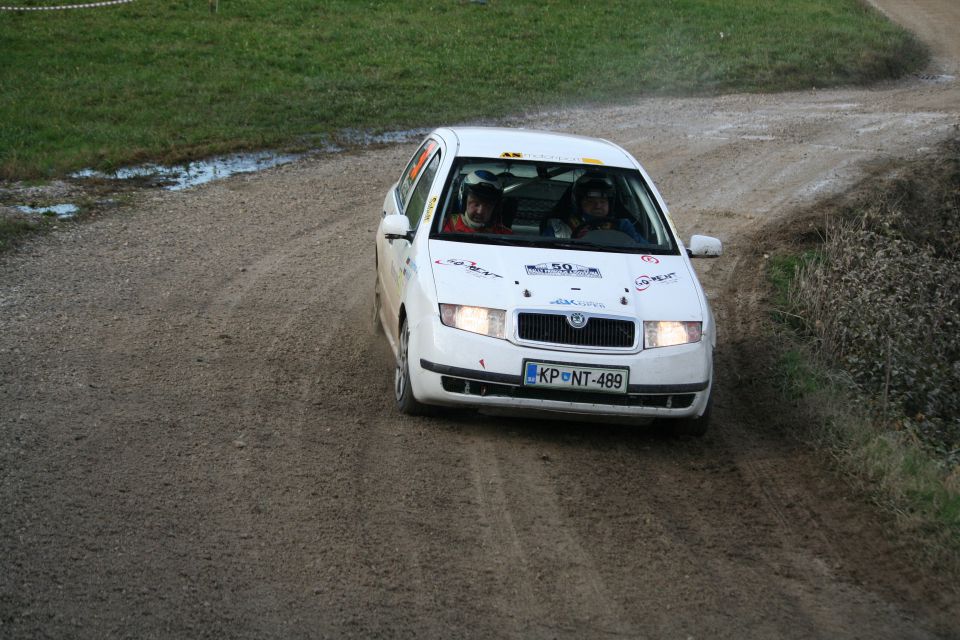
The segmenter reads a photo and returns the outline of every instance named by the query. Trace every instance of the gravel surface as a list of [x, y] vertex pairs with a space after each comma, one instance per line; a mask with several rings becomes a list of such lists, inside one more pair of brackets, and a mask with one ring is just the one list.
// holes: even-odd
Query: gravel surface
[[825, 464], [784, 432], [756, 392], [754, 359], [766, 314], [759, 297], [764, 247], [793, 215], [848, 189], [870, 168], [927, 153], [960, 124], [959, 4], [954, 0], [883, 1], [875, 3], [933, 44], [936, 62], [925, 76], [875, 88], [692, 99], [645, 99], [615, 107], [528, 114], [508, 124], [607, 137], [635, 153], [659, 185], [684, 236], [697, 231], [722, 238], [727, 252], [722, 259], [695, 262], [715, 307], [720, 331], [713, 431], [702, 440], [670, 439], [644, 429], [489, 418], [462, 411], [419, 420], [398, 415], [392, 404], [392, 361], [386, 342], [369, 327], [375, 230], [384, 192], [417, 145], [403, 144], [306, 161], [181, 192], [142, 191], [131, 205], [34, 241], [0, 259], [0, 637], [386, 637], [923, 638], [960, 636], [958, 586], [911, 564], [889, 521], [853, 495]]

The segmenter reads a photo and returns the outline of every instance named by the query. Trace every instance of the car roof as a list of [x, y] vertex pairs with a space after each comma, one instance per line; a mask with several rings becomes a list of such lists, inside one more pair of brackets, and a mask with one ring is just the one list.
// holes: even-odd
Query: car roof
[[444, 139], [455, 152], [455, 156], [490, 158], [510, 158], [629, 167], [636, 167], [634, 159], [622, 148], [606, 140], [575, 135], [523, 129], [488, 127], [451, 127], [434, 130], [434, 134]]

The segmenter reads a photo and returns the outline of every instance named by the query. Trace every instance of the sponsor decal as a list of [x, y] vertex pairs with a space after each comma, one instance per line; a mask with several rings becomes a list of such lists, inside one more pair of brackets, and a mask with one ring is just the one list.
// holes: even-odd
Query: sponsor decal
[[548, 304], [554, 305], [573, 306], [577, 307], [596, 308], [602, 309], [606, 308], [605, 304], [598, 302], [562, 298], [558, 298], [552, 301]]
[[502, 158], [523, 158], [523, 154], [519, 152], [504, 152], [499, 156]]
[[433, 196], [429, 202], [428, 207], [426, 213], [424, 217], [424, 221], [428, 222], [431, 218], [438, 200], [438, 196]]
[[412, 274], [418, 273], [418, 269], [416, 263], [412, 261], [410, 257], [406, 257], [405, 265], [402, 270], [402, 275], [404, 280], [408, 280], [414, 275]]
[[642, 261], [653, 264], [659, 264], [659, 259], [654, 256], [650, 255], [643, 255], [639, 257]]
[[494, 278], [502, 278], [502, 276], [486, 270], [478, 266], [476, 262], [471, 260], [455, 258], [448, 258], [446, 259], [439, 259], [434, 261], [435, 264], [443, 266], [449, 266], [461, 268], [475, 277], [491, 279]]
[[671, 284], [677, 282], [676, 272], [672, 272], [667, 274], [651, 275], [644, 275], [638, 276], [635, 280], [635, 284], [636, 290], [640, 292], [644, 291], [654, 284]]
[[596, 278], [602, 278], [601, 273], [598, 268], [584, 266], [579, 264], [561, 263], [541, 263], [534, 265], [525, 265], [525, 270], [528, 275], [561, 276]]
[[[599, 165], [603, 165], [603, 162], [597, 159], [580, 157], [566, 156], [547, 154], [531, 154], [527, 153], [520, 156], [525, 159], [553, 161]], [[506, 157], [508, 156], [501, 155], [501, 157]]]
[[435, 142], [431, 141], [426, 146], [418, 159], [417, 163], [412, 167], [409, 175], [409, 179], [412, 183], [416, 178], [430, 154], [437, 145]]
[[485, 363], [484, 359], [480, 359], [479, 362], [479, 363], [484, 370], [485, 370]]

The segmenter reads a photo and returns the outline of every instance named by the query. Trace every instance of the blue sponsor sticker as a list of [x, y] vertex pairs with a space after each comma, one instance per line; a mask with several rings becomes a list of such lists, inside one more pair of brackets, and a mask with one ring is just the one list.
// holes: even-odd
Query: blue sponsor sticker
[[581, 300], [562, 298], [558, 298], [551, 301], [550, 304], [555, 305], [586, 307], [597, 308], [605, 308], [605, 304], [598, 302]]

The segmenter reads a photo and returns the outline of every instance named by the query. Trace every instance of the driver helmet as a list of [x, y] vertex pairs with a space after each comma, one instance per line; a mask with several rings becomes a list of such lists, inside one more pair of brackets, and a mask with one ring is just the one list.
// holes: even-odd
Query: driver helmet
[[488, 203], [497, 204], [502, 196], [502, 188], [499, 179], [490, 171], [483, 169], [470, 172], [464, 179], [461, 184], [460, 191], [460, 197], [461, 211], [466, 205], [466, 198], [469, 193], [478, 199]]

